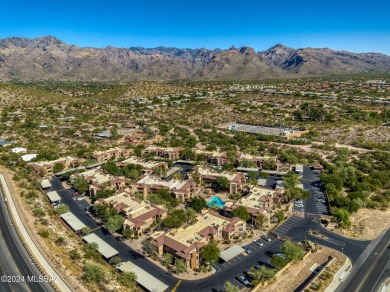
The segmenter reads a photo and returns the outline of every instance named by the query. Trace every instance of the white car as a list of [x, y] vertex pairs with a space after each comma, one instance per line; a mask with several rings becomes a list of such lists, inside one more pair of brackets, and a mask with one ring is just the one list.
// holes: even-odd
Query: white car
[[76, 200], [79, 201], [84, 200], [86, 198], [84, 197], [77, 197]]
[[257, 245], [259, 246], [263, 246], [264, 244], [259, 240], [255, 239], [253, 242]]

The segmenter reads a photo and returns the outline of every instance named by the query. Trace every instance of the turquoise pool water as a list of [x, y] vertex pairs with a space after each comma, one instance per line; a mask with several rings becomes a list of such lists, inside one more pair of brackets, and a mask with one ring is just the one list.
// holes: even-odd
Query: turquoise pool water
[[207, 203], [208, 206], [210, 207], [214, 206], [217, 207], [223, 207], [225, 204], [225, 202], [221, 200], [218, 196], [213, 196]]

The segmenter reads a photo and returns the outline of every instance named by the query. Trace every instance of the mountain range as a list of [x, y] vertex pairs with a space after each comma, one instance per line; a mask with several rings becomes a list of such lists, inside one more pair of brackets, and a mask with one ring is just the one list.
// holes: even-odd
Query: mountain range
[[216, 49], [212, 50], [204, 48], [198, 49], [181, 49], [169, 47], [145, 48], [141, 47], [117, 48], [109, 46], [104, 48], [79, 47], [74, 45], [69, 45], [52, 36], [31, 39], [16, 37], [0, 39], [0, 80], [18, 80], [22, 81], [45, 80], [114, 81], [149, 80], [244, 80], [327, 76], [334, 75], [375, 74], [390, 74], [390, 56], [379, 53], [354, 53], [346, 51], [339, 51], [326, 48], [309, 48], [295, 49], [278, 44], [267, 50], [257, 52], [252, 48], [244, 46], [240, 48], [232, 47], [226, 50]]

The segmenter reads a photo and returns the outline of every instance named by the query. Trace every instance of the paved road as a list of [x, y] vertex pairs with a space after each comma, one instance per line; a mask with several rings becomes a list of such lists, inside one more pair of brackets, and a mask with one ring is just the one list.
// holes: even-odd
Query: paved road
[[44, 282], [42, 283], [28, 281], [28, 277], [34, 276], [37, 278], [42, 275], [32, 261], [22, 244], [13, 226], [7, 210], [2, 193], [0, 189], [0, 198], [1, 202], [0, 213], [0, 236], [1, 240], [0, 245], [0, 276], [16, 276], [11, 283], [0, 281], [0, 291], [29, 291], [33, 292], [38, 291], [54, 291], [50, 285], [50, 284]]
[[[182, 281], [175, 291], [210, 291], [223, 288], [224, 282], [229, 281], [242, 289], [242, 285], [235, 280], [236, 275], [241, 275], [255, 265], [261, 263], [269, 263], [270, 258], [269, 255], [280, 250], [281, 241], [275, 240], [270, 243], [264, 243], [264, 247], [260, 248], [251, 243], [250, 248], [254, 252], [246, 256], [240, 256], [227, 263], [218, 263], [213, 266], [217, 272], [208, 278], [194, 281]], [[345, 238], [331, 232], [322, 227], [319, 223], [315, 221], [317, 215], [310, 215], [303, 218], [294, 216], [290, 218], [277, 229], [276, 233], [289, 237], [294, 241], [301, 241], [306, 238], [323, 245], [332, 248], [342, 251], [350, 258], [352, 262], [355, 262], [368, 245], [369, 241], [358, 241]], [[178, 279], [165, 273], [164, 271], [139, 254], [124, 243], [116, 240], [111, 234], [105, 234], [99, 229], [94, 232], [114, 248], [119, 251], [119, 254], [123, 261], [130, 260], [142, 268], [155, 276], [171, 288], [175, 286], [178, 281]], [[68, 205], [73, 213], [85, 224], [93, 229], [98, 227], [96, 221], [87, 215], [84, 209], [83, 203], [74, 200], [71, 195], [74, 191], [70, 189], [64, 190], [59, 178], [52, 179], [52, 190], [57, 190], [61, 197], [63, 202]], [[310, 169], [305, 167], [302, 180], [305, 189], [314, 194], [313, 179]], [[304, 203], [306, 212], [313, 214], [318, 214], [315, 202], [311, 198]], [[326, 236], [326, 239], [310, 235], [308, 232], [311, 228], [317, 230], [322, 234]], [[268, 182], [271, 184], [279, 178], [275, 177]]]
[[336, 291], [341, 292], [377, 292], [386, 279], [390, 277], [390, 251], [389, 247], [390, 239], [390, 228], [377, 243], [374, 243], [372, 251], [363, 254], [351, 271], [350, 275], [339, 287]]

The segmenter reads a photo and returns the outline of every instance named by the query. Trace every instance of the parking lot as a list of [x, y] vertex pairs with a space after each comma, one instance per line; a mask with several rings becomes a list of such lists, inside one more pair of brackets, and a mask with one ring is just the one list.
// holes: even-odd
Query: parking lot
[[299, 206], [295, 203], [292, 209], [292, 210], [294, 213], [297, 212], [303, 213], [304, 211], [304, 207], [306, 203], [306, 201], [304, 201], [301, 206], [300, 204]]
[[[270, 265], [270, 257], [269, 255], [273, 252], [279, 251], [279, 245], [282, 243], [278, 240], [274, 239], [270, 242], [265, 241], [261, 238], [256, 238], [264, 245], [260, 246], [252, 242], [246, 246], [250, 252], [246, 252], [237, 256], [229, 261], [225, 262], [221, 261], [212, 264], [212, 266], [215, 270], [217, 274], [222, 271], [226, 270], [230, 270], [231, 277], [229, 280], [231, 283], [241, 289], [246, 287], [236, 279], [237, 276], [247, 276], [246, 274], [250, 269], [250, 268], [260, 264]], [[224, 287], [220, 287], [221, 289]]]
[[88, 202], [88, 200], [87, 202], [84, 198], [84, 200], [76, 200], [77, 205], [83, 209], [84, 211], [87, 207], [91, 206]]
[[297, 226], [305, 219], [295, 216], [291, 216], [293, 217], [288, 218], [285, 222], [274, 230], [274, 233], [278, 235], [279, 236], [284, 236], [288, 231], [296, 226]]
[[312, 197], [313, 197], [310, 201], [311, 203], [315, 205], [315, 210], [317, 211], [313, 214], [322, 215], [330, 215], [330, 211], [328, 205], [326, 197], [319, 187], [313, 187], [312, 192]]

